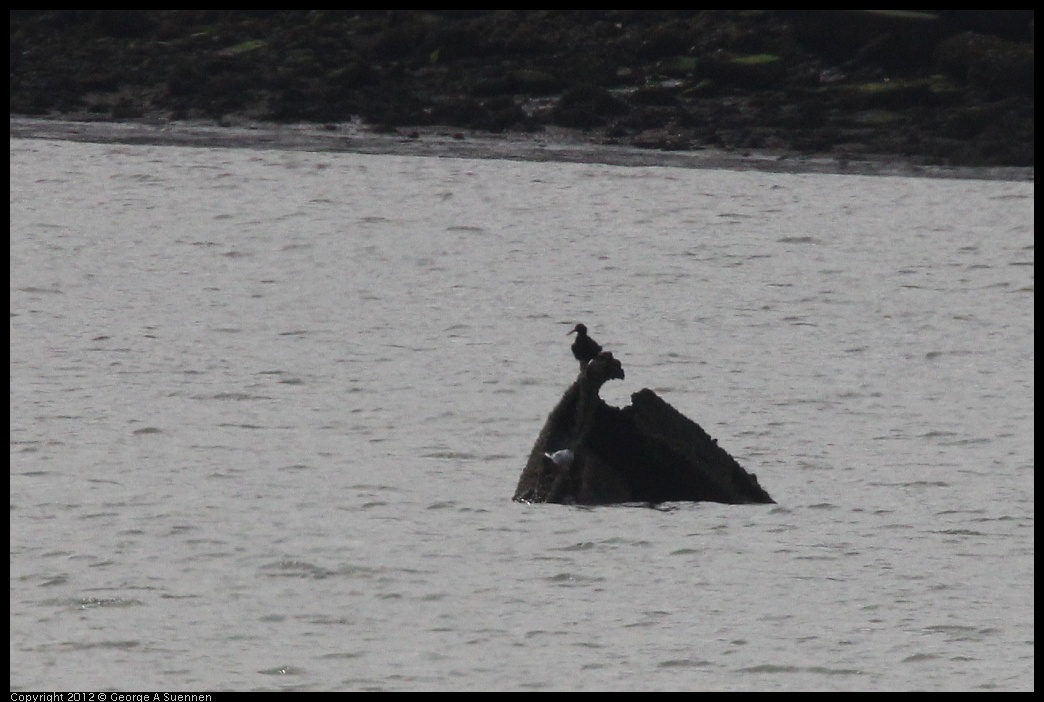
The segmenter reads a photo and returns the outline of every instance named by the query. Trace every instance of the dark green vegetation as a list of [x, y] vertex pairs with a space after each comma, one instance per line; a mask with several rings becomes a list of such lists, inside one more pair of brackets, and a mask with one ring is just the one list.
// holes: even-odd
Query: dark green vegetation
[[592, 141], [674, 150], [714, 148], [831, 154], [845, 159], [877, 154], [924, 164], [960, 166], [1033, 166], [1034, 138], [1033, 11], [111, 11], [10, 11], [10, 113], [121, 120], [212, 119], [230, 124], [238, 121], [343, 123], [355, 119], [384, 131], [437, 126], [493, 132], [538, 131], [550, 125], [580, 130]]

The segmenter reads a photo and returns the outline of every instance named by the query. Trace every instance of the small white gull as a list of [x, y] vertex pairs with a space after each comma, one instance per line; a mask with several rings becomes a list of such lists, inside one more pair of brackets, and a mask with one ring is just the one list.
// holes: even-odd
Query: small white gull
[[570, 449], [563, 449], [552, 453], [543, 454], [558, 466], [568, 466], [572, 463], [574, 456], [574, 452]]

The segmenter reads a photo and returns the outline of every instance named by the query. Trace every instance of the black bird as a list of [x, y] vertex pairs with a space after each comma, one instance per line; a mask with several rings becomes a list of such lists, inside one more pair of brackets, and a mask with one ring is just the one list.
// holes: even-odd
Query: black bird
[[567, 335], [575, 332], [577, 336], [571, 347], [572, 352], [575, 358], [579, 361], [581, 371], [583, 371], [587, 364], [593, 359], [602, 351], [602, 347], [590, 337], [587, 334], [587, 327], [583, 324], [577, 324]]

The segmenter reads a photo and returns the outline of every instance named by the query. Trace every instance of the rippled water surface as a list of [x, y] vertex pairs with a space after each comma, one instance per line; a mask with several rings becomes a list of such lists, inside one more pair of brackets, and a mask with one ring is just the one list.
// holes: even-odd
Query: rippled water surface
[[[1031, 690], [1034, 686], [1034, 255], [1032, 183], [788, 174], [303, 152], [106, 145], [11, 139], [11, 635], [12, 690], [397, 689], [605, 690]], [[616, 405], [648, 386], [707, 429], [779, 502], [774, 507], [689, 504], [587, 508], [512, 503], [510, 497], [536, 433], [576, 370], [565, 334], [579, 320], [624, 363], [628, 379], [606, 385], [602, 396]]]

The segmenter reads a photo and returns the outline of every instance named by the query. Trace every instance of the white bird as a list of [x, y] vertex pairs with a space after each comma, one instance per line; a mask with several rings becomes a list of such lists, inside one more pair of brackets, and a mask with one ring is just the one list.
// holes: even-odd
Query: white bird
[[574, 456], [574, 452], [570, 449], [563, 449], [552, 453], [544, 453], [545, 456], [558, 466], [568, 466], [572, 463]]

